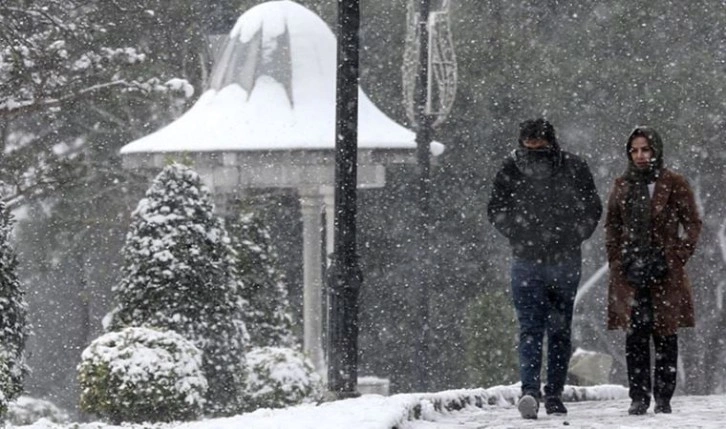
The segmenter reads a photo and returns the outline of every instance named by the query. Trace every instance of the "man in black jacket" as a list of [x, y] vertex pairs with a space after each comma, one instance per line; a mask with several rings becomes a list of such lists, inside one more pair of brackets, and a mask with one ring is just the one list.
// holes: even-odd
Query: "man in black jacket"
[[548, 338], [547, 367], [547, 383], [544, 389], [546, 414], [566, 414], [567, 410], [561, 399], [571, 352], [571, 323], [574, 303], [581, 272], [581, 243], [592, 235], [602, 214], [602, 206], [590, 171], [584, 159], [560, 149], [553, 126], [542, 118], [520, 123], [519, 147], [508, 156], [496, 176], [488, 207], [488, 220], [510, 241], [513, 257], [511, 270], [512, 294], [520, 329], [519, 342], [519, 360], [522, 395], [517, 405], [523, 418], [536, 419], [541, 395], [542, 346], [545, 332]]

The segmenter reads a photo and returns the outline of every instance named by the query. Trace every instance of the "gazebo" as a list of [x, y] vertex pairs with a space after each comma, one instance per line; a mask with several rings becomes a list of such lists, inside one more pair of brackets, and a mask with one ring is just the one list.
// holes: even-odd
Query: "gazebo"
[[[251, 188], [294, 188], [299, 196], [303, 222], [304, 289], [303, 294], [304, 350], [322, 376], [327, 374], [322, 342], [324, 306], [320, 228], [324, 209], [327, 221], [326, 252], [331, 254], [334, 212], [335, 104], [336, 38], [324, 21], [313, 12], [292, 1], [269, 1], [251, 8], [238, 19], [213, 69], [210, 86], [190, 110], [166, 127], [128, 144], [121, 149], [124, 168], [158, 172], [171, 157], [190, 160], [216, 198], [218, 211], [225, 212], [225, 202]], [[385, 183], [385, 165], [415, 162], [415, 134], [393, 121], [380, 111], [359, 87], [358, 162], [358, 186], [362, 188], [382, 187]], [[435, 142], [430, 147], [434, 155], [441, 153], [444, 147]]]

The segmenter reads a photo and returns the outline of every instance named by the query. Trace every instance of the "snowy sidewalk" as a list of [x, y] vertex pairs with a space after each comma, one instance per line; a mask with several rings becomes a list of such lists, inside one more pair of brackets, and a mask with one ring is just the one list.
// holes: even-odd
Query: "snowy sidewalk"
[[579, 429], [644, 428], [721, 428], [726, 426], [726, 395], [714, 395], [712, 396], [689, 396], [675, 397], [672, 402], [673, 415], [653, 414], [652, 405], [646, 416], [628, 416], [627, 411], [630, 400], [587, 401], [567, 404], [569, 412], [567, 417], [547, 416], [542, 409], [537, 420], [523, 420], [515, 407], [486, 406], [482, 408], [470, 407], [456, 412], [440, 414], [432, 421], [421, 420], [412, 422], [406, 429], [491, 429], [514, 428], [536, 428], [541, 429], [570, 427]]

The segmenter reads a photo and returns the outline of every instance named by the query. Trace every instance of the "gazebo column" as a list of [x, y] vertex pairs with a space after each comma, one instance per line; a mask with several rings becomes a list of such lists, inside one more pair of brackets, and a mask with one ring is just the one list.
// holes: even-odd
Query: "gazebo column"
[[323, 194], [325, 211], [325, 222], [326, 234], [325, 238], [326, 246], [326, 266], [329, 267], [331, 263], [330, 257], [334, 251], [334, 213], [335, 209], [334, 192], [334, 188], [329, 186], [322, 186], [320, 191]]
[[323, 319], [322, 315], [323, 303], [322, 260], [322, 241], [321, 236], [322, 212], [324, 201], [317, 187], [313, 189], [298, 189], [303, 223], [303, 252], [304, 288], [303, 293], [304, 351], [311, 360], [317, 372], [324, 378], [327, 374], [327, 370], [322, 342], [323, 326]]

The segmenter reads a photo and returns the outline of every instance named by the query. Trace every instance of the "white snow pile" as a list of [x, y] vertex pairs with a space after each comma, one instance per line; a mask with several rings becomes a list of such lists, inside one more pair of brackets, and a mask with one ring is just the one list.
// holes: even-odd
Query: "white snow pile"
[[7, 421], [13, 426], [28, 425], [41, 419], [48, 421], [59, 423], [67, 423], [70, 419], [68, 413], [58, 407], [50, 401], [34, 398], [27, 396], [21, 396], [9, 404], [8, 408]]
[[[421, 419], [435, 420], [437, 416], [466, 407], [481, 407], [494, 405], [509, 406], [515, 402], [520, 393], [520, 388], [517, 384], [510, 386], [499, 386], [486, 389], [467, 389], [453, 390], [436, 393], [422, 393], [398, 394], [389, 397], [371, 394], [355, 398], [323, 403], [319, 405], [305, 404], [284, 409], [261, 409], [237, 416], [182, 423], [146, 424], [123, 424], [124, 429], [235, 429], [239, 428], [252, 429], [339, 429], [344, 428], [367, 429], [380, 429], [403, 428], [410, 426], [410, 422]], [[563, 395], [565, 401], [596, 400], [610, 400], [627, 398], [627, 390], [624, 386], [610, 385], [581, 387], [567, 386]], [[122, 427], [97, 422], [89, 423], [76, 423], [65, 425], [56, 424], [44, 419], [23, 428], [34, 429], [114, 429]]]

